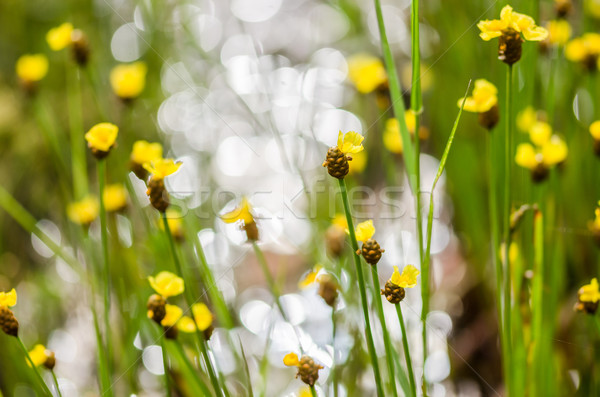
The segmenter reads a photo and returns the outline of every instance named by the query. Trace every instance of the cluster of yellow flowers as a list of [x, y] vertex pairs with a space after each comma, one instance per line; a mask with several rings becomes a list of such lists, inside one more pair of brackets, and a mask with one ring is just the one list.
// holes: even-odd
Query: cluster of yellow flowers
[[579, 37], [575, 38], [567, 43], [565, 50], [565, 55], [568, 60], [578, 63], [585, 67], [588, 70], [593, 71], [598, 69], [598, 58], [600, 55], [600, 34], [596, 33], [586, 33]]

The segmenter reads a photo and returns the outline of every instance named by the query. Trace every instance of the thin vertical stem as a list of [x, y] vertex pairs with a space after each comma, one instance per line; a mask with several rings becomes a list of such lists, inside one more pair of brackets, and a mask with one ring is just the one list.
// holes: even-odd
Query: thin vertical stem
[[270, 271], [263, 252], [258, 245], [256, 241], [252, 241], [252, 246], [258, 261], [260, 265], [268, 285], [270, 291], [274, 298], [276, 304], [284, 320], [288, 322], [287, 316], [280, 301], [280, 294], [274, 279]]
[[164, 369], [165, 385], [166, 395], [169, 397], [171, 396], [171, 385], [169, 377], [169, 362], [166, 349], [166, 339], [163, 334], [162, 338], [161, 336], [162, 341], [161, 348], [162, 353], [163, 365]]
[[31, 358], [27, 349], [21, 339], [17, 336], [16, 338], [26, 357], [27, 361], [28, 361], [40, 384], [45, 393], [49, 396], [53, 396], [50, 390], [43, 379], [38, 369]]
[[85, 154], [85, 146], [82, 138], [83, 134], [82, 108], [81, 99], [81, 86], [79, 69], [67, 63], [66, 67], [67, 75], [68, 93], [67, 97], [69, 113], [70, 139], [71, 141], [71, 159], [73, 183], [74, 195], [76, 199], [82, 199], [88, 190], [87, 181], [87, 174]]
[[101, 240], [103, 256], [103, 268], [104, 298], [104, 312], [105, 334], [105, 343], [107, 360], [107, 364], [110, 374], [110, 369], [112, 365], [111, 360], [111, 338], [110, 334], [111, 330], [110, 323], [110, 308], [111, 304], [110, 289], [110, 268], [108, 244], [107, 224], [105, 204], [103, 198], [106, 180], [106, 159], [100, 159], [97, 165], [99, 191], [101, 234]]
[[332, 308], [332, 317], [331, 315], [332, 321], [332, 364], [331, 369], [332, 379], [333, 393], [333, 397], [338, 397], [338, 385], [337, 374], [336, 361], [335, 357], [336, 351], [335, 349], [336, 327], [335, 310], [336, 309]]
[[54, 383], [57, 393], [59, 397], [62, 397], [62, 394], [60, 390], [60, 386], [58, 380], [54, 371], [55, 370], [50, 370], [51, 373], [53, 378]]
[[344, 179], [338, 179], [339, 186], [342, 197], [350, 237], [358, 283], [365, 324], [365, 330], [368, 349], [374, 373], [377, 390], [377, 396], [382, 397], [385, 395], [382, 383], [380, 371], [373, 339], [369, 315], [369, 309], [366, 294], [366, 287], [359, 257], [356, 253], [358, 250], [358, 245], [355, 234], [346, 185]]
[[310, 386], [310, 389], [312, 397], [317, 397], [317, 394], [314, 386]]
[[[202, 334], [201, 331], [196, 328], [196, 332], [197, 344], [201, 354], [206, 364], [207, 370], [214, 390], [217, 395], [223, 395], [223, 391], [221, 388], [217, 377], [208, 353], [206, 343]], [[171, 232], [165, 212], [161, 212], [161, 216], [165, 232], [166, 233], [176, 270], [179, 276], [183, 277], [183, 271], [177, 252], [173, 236]], [[184, 289], [184, 296], [191, 312], [194, 303], [193, 298], [190, 296], [189, 289]]]
[[504, 323], [505, 343], [506, 347], [505, 352], [507, 355], [505, 358], [505, 376], [508, 386], [509, 394], [513, 396], [512, 383], [512, 368], [511, 347], [512, 343], [511, 312], [511, 274], [509, 254], [510, 246], [510, 228], [511, 206], [511, 176], [512, 154], [512, 90], [513, 66], [509, 65], [507, 69], [506, 86], [505, 141], [505, 148], [504, 203], [504, 228], [503, 232], [504, 236], [504, 263], [505, 267], [504, 288]]
[[389, 378], [390, 385], [392, 389], [393, 395], [397, 397], [398, 395], [395, 378], [394, 357], [396, 353], [392, 346], [386, 324], [380, 292], [380, 284], [377, 269], [377, 265], [372, 265], [371, 270], [373, 290], [373, 298], [379, 318], [381, 324], [386, 355], [386, 362], [388, 366]]
[[416, 383], [413, 370], [408, 341], [407, 337], [405, 324], [400, 303], [395, 305], [398, 318], [401, 328], [403, 344], [403, 348], [406, 362], [411, 391], [411, 397], [417, 397]]

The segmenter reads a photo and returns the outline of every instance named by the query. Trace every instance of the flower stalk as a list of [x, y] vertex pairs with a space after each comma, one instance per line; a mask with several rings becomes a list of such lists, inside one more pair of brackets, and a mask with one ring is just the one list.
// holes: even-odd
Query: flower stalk
[[406, 330], [405, 324], [400, 303], [396, 303], [396, 311], [397, 315], [401, 328], [402, 335], [403, 347], [407, 368], [410, 386], [411, 394], [412, 397], [417, 397], [416, 385], [410, 352]]
[[48, 396], [52, 396], [52, 393], [43, 379], [37, 367], [31, 357], [27, 349], [19, 336], [16, 336], [17, 341], [18, 340], [19, 344], [23, 351], [28, 362], [36, 376], [44, 392]]

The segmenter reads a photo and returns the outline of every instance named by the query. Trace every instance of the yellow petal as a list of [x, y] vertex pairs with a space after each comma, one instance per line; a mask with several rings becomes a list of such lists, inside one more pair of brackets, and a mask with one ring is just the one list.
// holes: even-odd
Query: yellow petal
[[42, 79], [47, 74], [48, 68], [48, 60], [46, 56], [42, 54], [36, 54], [32, 55], [23, 55], [17, 60], [16, 67], [16, 72], [18, 77], [25, 82], [36, 82]]
[[106, 211], [110, 212], [119, 211], [127, 206], [127, 199], [128, 195], [125, 186], [121, 184], [112, 184], [106, 186], [103, 195], [103, 200], [105, 207]]
[[385, 129], [383, 135], [383, 139], [385, 147], [391, 152], [399, 154], [403, 152], [403, 145], [400, 133], [398, 120], [395, 118], [391, 118], [386, 121]]
[[254, 218], [252, 214], [252, 209], [249, 202], [247, 198], [243, 197], [239, 205], [233, 210], [220, 216], [221, 219], [226, 223], [235, 223], [239, 221], [243, 222], [246, 225], [255, 222]]
[[592, 123], [589, 128], [590, 133], [595, 140], [600, 140], [600, 120]]
[[511, 18], [512, 22], [512, 26], [519, 32], [524, 32], [529, 29], [535, 27], [535, 22], [533, 18], [527, 15], [515, 12], [512, 12]]
[[47, 358], [46, 349], [43, 345], [39, 344], [38, 344], [34, 346], [34, 347], [29, 353], [30, 358], [33, 362], [34, 366], [39, 366], [45, 363]]
[[144, 140], [141, 140], [134, 143], [130, 159], [131, 161], [141, 165], [157, 160], [162, 158], [163, 153], [163, 149], [161, 143], [150, 143]]
[[346, 216], [343, 214], [336, 214], [332, 222], [332, 225], [334, 225], [344, 230], [348, 228]]
[[360, 174], [365, 169], [367, 162], [367, 153], [364, 151], [353, 154], [352, 161], [348, 161], [349, 167], [349, 174]]
[[484, 41], [488, 41], [494, 38], [502, 35], [502, 31], [507, 27], [507, 22], [500, 20], [481, 20], [477, 25], [480, 30], [480, 36]]
[[364, 242], [370, 239], [374, 235], [375, 231], [374, 225], [372, 220], [367, 220], [367, 221], [359, 223], [356, 227], [356, 232], [355, 230], [357, 240], [360, 241]]
[[536, 152], [532, 145], [528, 143], [522, 143], [518, 145], [515, 157], [515, 160], [518, 165], [525, 168], [532, 169], [537, 166]]
[[579, 293], [579, 300], [583, 302], [592, 302], [594, 303], [600, 301], [600, 296], [599, 285], [597, 279], [593, 278], [589, 284], [584, 286], [580, 288]]
[[364, 137], [358, 133], [353, 131], [350, 131], [344, 134], [340, 131], [338, 135], [338, 148], [344, 153], [358, 153], [364, 149], [362, 143]]
[[518, 113], [516, 120], [517, 126], [520, 130], [524, 132], [528, 132], [537, 121], [537, 112], [531, 106], [525, 107], [525, 109]]
[[292, 353], [289, 353], [284, 357], [283, 362], [286, 366], [298, 366], [299, 364], [299, 359], [297, 355], [295, 353], [291, 352]]
[[67, 215], [70, 220], [74, 223], [84, 225], [88, 225], [98, 217], [99, 213], [99, 203], [96, 197], [88, 196], [83, 199], [77, 202], [72, 203], [67, 206]]
[[566, 44], [571, 36], [572, 30], [570, 25], [568, 21], [563, 19], [558, 20], [554, 20], [549, 22], [547, 26], [548, 34], [548, 41], [552, 44], [560, 45], [561, 46]]
[[66, 47], [71, 43], [71, 35], [74, 29], [73, 25], [70, 23], [64, 23], [59, 26], [49, 30], [46, 36], [46, 39], [50, 47], [53, 51], [57, 51], [61, 50]]
[[299, 288], [304, 289], [308, 287], [314, 283], [316, 281], [318, 273], [322, 270], [323, 267], [319, 264], [317, 264], [306, 275], [299, 283]]
[[349, 79], [354, 85], [359, 92], [365, 94], [373, 91], [383, 84], [387, 83], [387, 75], [384, 66], [379, 58], [364, 54], [358, 54], [348, 58], [348, 75]]
[[15, 289], [13, 288], [11, 291], [7, 292], [0, 292], [0, 306], [9, 307], [15, 306], [17, 302], [17, 294]]
[[170, 272], [166, 271], [162, 271], [155, 277], [150, 276], [148, 279], [151, 286], [156, 292], [166, 298], [179, 295], [184, 291], [184, 280], [176, 275]]
[[[395, 282], [393, 281], [391, 282], [403, 288], [412, 288], [417, 285], [417, 276], [421, 273], [418, 269], [412, 265], [408, 265], [404, 267], [404, 268], [401, 274], [395, 277]], [[397, 268], [395, 268], [395, 273], [397, 273]]]
[[548, 123], [540, 121], [536, 121], [531, 127], [529, 131], [530, 138], [533, 143], [538, 146], [542, 146], [547, 143], [550, 138], [552, 134], [552, 128]]
[[548, 36], [548, 31], [543, 27], [533, 25], [527, 29], [523, 31], [523, 35], [527, 41], [541, 41], [545, 40]]
[[414, 134], [416, 126], [416, 113], [411, 109], [407, 109], [404, 114], [405, 118], [405, 122], [408, 130], [411, 134]]
[[160, 159], [152, 161], [148, 163], [144, 163], [143, 166], [152, 176], [152, 178], [159, 180], [164, 178], [174, 173], [179, 169], [182, 164], [181, 162], [176, 162], [172, 159]]
[[542, 154], [544, 163], [549, 166], [561, 163], [566, 159], [568, 153], [568, 149], [565, 142], [556, 135], [554, 135], [542, 148]]
[[115, 94], [121, 98], [126, 99], [131, 99], [140, 95], [145, 86], [147, 67], [144, 62], [137, 62], [130, 64], [124, 64], [118, 65], [111, 70], [110, 77], [111, 86]]
[[192, 318], [191, 318], [187, 316], [182, 316], [177, 323], [177, 329], [180, 331], [187, 333], [192, 333], [196, 331], [196, 326]]
[[204, 303], [197, 303], [192, 306], [192, 311], [195, 322], [197, 327], [199, 331], [204, 331], [209, 328], [212, 324], [213, 320], [213, 315], [208, 308]]
[[[477, 103], [474, 97], [470, 96], [472, 97], [468, 97], [464, 100], [464, 110], [470, 112], [478, 113], [478, 110]], [[460, 108], [463, 104], [463, 98], [462, 98], [458, 100], [457, 105]]]
[[501, 17], [501, 21], [508, 25], [510, 25], [513, 21], [513, 8], [509, 5], [507, 5], [502, 8], [500, 16]]
[[175, 305], [166, 304], [165, 308], [166, 310], [166, 314], [162, 321], [161, 320], [161, 325], [165, 327], [170, 327], [174, 325], [179, 321], [183, 314], [183, 310], [179, 307]]
[[94, 125], [85, 135], [85, 138], [90, 148], [105, 152], [108, 152], [115, 143], [118, 133], [118, 127], [110, 123], [105, 122]]

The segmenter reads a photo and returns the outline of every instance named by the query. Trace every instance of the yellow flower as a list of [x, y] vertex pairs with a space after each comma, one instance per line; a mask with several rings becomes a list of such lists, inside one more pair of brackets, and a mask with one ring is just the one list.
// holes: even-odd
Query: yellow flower
[[579, 300], [582, 302], [590, 302], [595, 303], [600, 300], [600, 296], [599, 285], [597, 279], [593, 278], [590, 283], [590, 284], [582, 286], [579, 291]]
[[255, 222], [252, 213], [252, 209], [248, 200], [244, 196], [239, 205], [233, 210], [219, 217], [226, 223], [235, 223], [241, 221], [246, 225], [250, 224]]
[[0, 306], [7, 307], [11, 307], [16, 305], [17, 301], [17, 294], [15, 289], [13, 288], [11, 291], [7, 292], [0, 292]]
[[179, 307], [175, 305], [165, 304], [166, 314], [160, 324], [164, 327], [171, 327], [175, 325], [179, 321], [183, 314], [183, 310]]
[[85, 134], [85, 138], [88, 143], [88, 147], [96, 150], [102, 152], [108, 152], [112, 148], [115, 143], [118, 133], [118, 127], [115, 125], [107, 122], [103, 122], [95, 125]]
[[121, 98], [126, 99], [131, 99], [137, 97], [144, 89], [147, 70], [147, 65], [143, 62], [136, 62], [131, 64], [122, 64], [118, 65], [111, 70], [110, 77], [110, 84], [115, 94]]
[[398, 120], [395, 118], [391, 118], [386, 121], [386, 123], [383, 135], [383, 141], [385, 146], [389, 151], [393, 153], [400, 154], [403, 152], [403, 145], [402, 140], [400, 135], [399, 124]]
[[515, 158], [516, 163], [520, 166], [525, 168], [532, 169], [536, 167], [538, 163], [536, 151], [532, 145], [528, 143], [520, 143], [517, 147]]
[[47, 350], [44, 345], [38, 344], [34, 346], [34, 347], [29, 353], [30, 358], [33, 362], [34, 366], [38, 366], [43, 365], [46, 361], [48, 357]]
[[520, 130], [524, 132], [528, 132], [537, 121], [537, 113], [533, 107], [529, 106], [518, 113], [516, 120], [517, 126]]
[[199, 331], [204, 331], [209, 328], [212, 324], [213, 320], [213, 315], [208, 308], [204, 303], [197, 303], [192, 306], [192, 311], [194, 320], [197, 327]]
[[421, 273], [418, 269], [412, 265], [406, 265], [400, 275], [400, 273], [397, 266], [394, 266], [394, 271], [390, 279], [391, 283], [400, 287], [405, 288], [414, 288], [417, 284], [417, 276]]
[[561, 138], [554, 134], [542, 147], [541, 153], [542, 153], [544, 165], [545, 164], [549, 166], [561, 163], [565, 160], [568, 154], [568, 149], [565, 142]]
[[180, 167], [182, 163], [181, 162], [175, 163], [174, 160], [169, 158], [170, 159], [160, 159], [152, 161], [148, 163], [144, 163], [143, 166], [152, 176], [153, 179], [163, 179], [168, 176], [176, 172]]
[[324, 268], [319, 264], [317, 264], [306, 275], [298, 284], [299, 288], [304, 289], [308, 287], [317, 281], [317, 277], [318, 273]]
[[177, 329], [180, 331], [187, 333], [192, 333], [196, 331], [196, 327], [193, 319], [187, 316], [182, 316], [177, 323]]
[[16, 69], [17, 76], [23, 81], [27, 83], [37, 82], [46, 76], [48, 69], [48, 60], [46, 56], [42, 54], [34, 54], [32, 55], [23, 55], [17, 60]]
[[364, 242], [370, 239], [374, 235], [375, 231], [375, 230], [372, 219], [367, 221], [359, 223], [356, 227], [356, 231], [355, 232], [357, 241], [361, 241]]
[[597, 58], [600, 54], [600, 34], [596, 33], [586, 33], [579, 37], [568, 42], [565, 48], [565, 55], [568, 60], [575, 62], [585, 62], [590, 58]]
[[[180, 211], [176, 209], [172, 208], [168, 208], [166, 212], [167, 222], [168, 222], [169, 228], [174, 237], [178, 238], [179, 237], [183, 237], [182, 219], [182, 215]], [[158, 221], [158, 227], [162, 230], [164, 230], [164, 225], [162, 221]]]
[[144, 140], [139, 140], [134, 143], [130, 159], [133, 162], [140, 164], [150, 163], [151, 162], [162, 158], [163, 153], [163, 149], [161, 143], [150, 143]]
[[[497, 88], [490, 82], [484, 79], [477, 79], [475, 83], [472, 96], [466, 98], [464, 106], [464, 110], [477, 113], [483, 113], [489, 111], [492, 107], [496, 105], [498, 101], [497, 96]], [[458, 107], [462, 106], [463, 99], [458, 99]]]
[[348, 227], [346, 216], [343, 214], [336, 214], [332, 222], [332, 225], [334, 225], [344, 230], [346, 230]]
[[596, 121], [595, 121], [590, 125], [589, 129], [590, 133], [595, 140], [600, 140], [600, 120]]
[[529, 130], [530, 139], [535, 145], [539, 146], [543, 146], [549, 140], [552, 135], [552, 127], [548, 123], [540, 121], [536, 121]]
[[283, 361], [284, 365], [289, 366], [298, 366], [299, 364], [299, 360], [298, 355], [292, 352], [289, 352], [283, 359]]
[[106, 211], [111, 212], [119, 211], [126, 207], [128, 194], [126, 188], [121, 184], [112, 184], [106, 186], [103, 195], [103, 202], [105, 206]]
[[547, 27], [549, 33], [548, 38], [549, 43], [554, 44], [561, 46], [565, 45], [568, 41], [571, 36], [572, 30], [570, 25], [568, 21], [563, 19], [559, 19], [548, 22]]
[[312, 393], [309, 387], [302, 387], [298, 392], [298, 393], [297, 397], [312, 397]]
[[365, 169], [367, 162], [367, 153], [364, 151], [356, 153], [352, 157], [352, 161], [348, 161], [349, 167], [349, 174], [360, 174]]
[[379, 58], [365, 54], [352, 55], [348, 60], [349, 78], [359, 92], [365, 94], [373, 91], [383, 84], [387, 83], [387, 75], [384, 66]]
[[46, 40], [53, 51], [58, 51], [63, 49], [71, 44], [71, 35], [74, 29], [73, 25], [70, 23], [64, 23], [59, 26], [55, 28], [49, 30], [46, 36]]
[[344, 134], [340, 130], [338, 136], [337, 147], [344, 153], [349, 153], [353, 154], [362, 151], [364, 148], [362, 144], [364, 137], [358, 133], [353, 131], [350, 131]]
[[548, 36], [548, 32], [545, 28], [537, 26], [533, 18], [524, 14], [514, 12], [511, 6], [507, 5], [501, 11], [501, 18], [498, 20], [482, 20], [477, 25], [481, 32], [480, 36], [484, 41], [488, 41], [492, 39], [503, 35], [507, 30], [511, 29], [522, 34], [525, 40], [532, 41], [542, 41]]
[[[599, 229], [600, 231], [600, 208], [596, 208], [595, 211], [595, 218], [592, 224], [592, 225], [594, 229]], [[600, 202], [598, 204], [600, 207]]]
[[81, 200], [70, 204], [69, 204], [67, 208], [67, 214], [70, 220], [75, 223], [79, 224], [86, 225], [90, 224], [94, 219], [96, 219], [99, 213], [99, 203], [97, 199], [93, 196], [89, 196]]
[[155, 277], [149, 276], [148, 279], [151, 286], [156, 292], [165, 298], [176, 296], [184, 292], [184, 280], [176, 275], [170, 272], [166, 271], [162, 271]]

